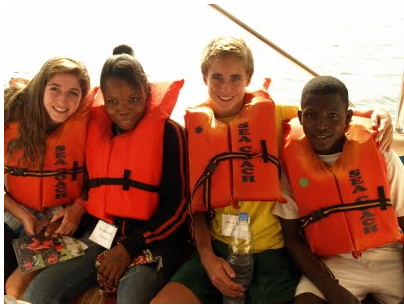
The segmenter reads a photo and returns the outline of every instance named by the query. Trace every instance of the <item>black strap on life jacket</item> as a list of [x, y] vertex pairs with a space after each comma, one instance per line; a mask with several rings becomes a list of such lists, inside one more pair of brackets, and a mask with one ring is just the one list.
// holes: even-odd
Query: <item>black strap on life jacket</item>
[[138, 181], [130, 179], [129, 178], [131, 171], [127, 169], [125, 169], [123, 174], [123, 178], [94, 178], [89, 180], [88, 185], [89, 188], [93, 188], [98, 187], [104, 185], [122, 185], [122, 190], [129, 190], [131, 186], [132, 187], [140, 189], [145, 191], [152, 192], [159, 192], [161, 187], [157, 186], [148, 184]]
[[364, 210], [370, 208], [380, 207], [381, 210], [385, 210], [389, 207], [393, 207], [392, 206], [391, 200], [385, 197], [385, 194], [383, 186], [377, 187], [379, 197], [378, 199], [362, 201], [353, 203], [339, 204], [320, 209], [313, 212], [301, 218], [301, 229], [315, 222], [325, 218], [334, 213], [343, 212], [347, 212], [357, 210]]
[[76, 181], [77, 179], [77, 178], [78, 162], [76, 161], [73, 162], [72, 175], [72, 181]]
[[[194, 195], [201, 185], [203, 188], [203, 204], [206, 208], [208, 212], [212, 211], [211, 198], [211, 179], [214, 172], [219, 163], [226, 160], [237, 159], [249, 160], [249, 159], [257, 157], [262, 157], [265, 163], [271, 162], [277, 167], [278, 171], [278, 177], [280, 178], [281, 171], [279, 162], [277, 158], [273, 155], [268, 154], [267, 151], [266, 142], [262, 139], [261, 144], [263, 152], [251, 154], [247, 153], [237, 152], [229, 152], [221, 153], [211, 158], [200, 177], [195, 184], [194, 188], [191, 195], [191, 204]], [[214, 215], [214, 213], [207, 213], [211, 215]]]
[[15, 176], [32, 177], [48, 177], [60, 175], [64, 174], [65, 175], [72, 175], [71, 181], [76, 181], [77, 179], [77, 174], [85, 172], [85, 166], [78, 166], [78, 162], [74, 160], [73, 164], [73, 168], [68, 170], [62, 169], [53, 171], [47, 170], [40, 171], [32, 170], [31, 170], [27, 168], [15, 167], [4, 165], [5, 173]]
[[[268, 163], [270, 161], [269, 156], [267, 149], [266, 142], [265, 140], [260, 140], [260, 142], [263, 154], [262, 156], [263, 160], [264, 163]], [[280, 169], [280, 167], [277, 168]], [[280, 177], [280, 172], [279, 175]]]

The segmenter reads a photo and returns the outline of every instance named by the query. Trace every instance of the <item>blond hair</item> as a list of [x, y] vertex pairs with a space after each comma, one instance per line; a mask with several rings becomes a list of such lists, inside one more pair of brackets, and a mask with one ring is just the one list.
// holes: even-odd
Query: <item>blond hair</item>
[[254, 62], [252, 53], [250, 49], [242, 38], [234, 37], [222, 37], [216, 38], [209, 42], [205, 48], [201, 60], [201, 71], [204, 77], [206, 77], [212, 61], [214, 58], [231, 57], [231, 56], [239, 59], [243, 62], [246, 73], [249, 78], [251, 78], [254, 72]]

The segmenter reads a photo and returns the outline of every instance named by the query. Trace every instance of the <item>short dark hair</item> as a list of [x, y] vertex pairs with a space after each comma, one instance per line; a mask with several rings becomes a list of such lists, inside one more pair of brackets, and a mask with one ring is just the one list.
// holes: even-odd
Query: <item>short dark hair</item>
[[113, 55], [122, 54], [127, 54], [133, 56], [134, 56], [134, 51], [132, 47], [126, 44], [122, 44], [117, 46], [113, 49]]
[[301, 100], [302, 104], [305, 98], [308, 93], [321, 94], [339, 94], [343, 102], [345, 102], [348, 108], [349, 103], [348, 90], [344, 83], [340, 80], [334, 77], [330, 76], [317, 76], [309, 81], [304, 87], [302, 91]]

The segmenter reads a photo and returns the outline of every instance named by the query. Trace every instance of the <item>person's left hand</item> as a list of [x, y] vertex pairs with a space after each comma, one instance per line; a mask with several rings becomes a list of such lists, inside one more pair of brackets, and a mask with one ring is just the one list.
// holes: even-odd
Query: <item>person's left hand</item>
[[131, 259], [129, 254], [125, 247], [121, 244], [119, 244], [110, 249], [104, 260], [101, 264], [98, 270], [99, 273], [105, 281], [107, 281], [110, 286], [118, 285], [120, 279], [131, 262]]
[[51, 222], [55, 222], [59, 219], [63, 218], [63, 219], [60, 225], [53, 233], [55, 234], [66, 235], [71, 236], [76, 230], [83, 215], [85, 211], [81, 205], [75, 202], [64, 209], [55, 214], [51, 220]]
[[393, 126], [391, 117], [388, 111], [382, 108], [379, 108], [372, 113], [371, 118], [372, 126], [374, 130], [377, 130], [377, 134], [375, 138], [376, 142], [378, 142], [380, 151], [389, 151], [391, 147], [393, 139]]

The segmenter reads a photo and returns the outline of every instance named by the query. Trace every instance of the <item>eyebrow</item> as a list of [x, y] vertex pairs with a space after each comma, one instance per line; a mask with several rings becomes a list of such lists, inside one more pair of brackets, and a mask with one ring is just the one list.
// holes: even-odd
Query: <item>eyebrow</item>
[[[235, 77], [242, 77], [242, 74], [240, 73], [236, 73], [232, 74], [229, 76], [230, 78]], [[221, 73], [212, 73], [211, 77], [220, 76], [220, 77], [224, 77], [225, 76]]]
[[[49, 83], [45, 85], [47, 86], [54, 86], [61, 87], [61, 85], [57, 83], [53, 83], [49, 82]], [[81, 91], [81, 88], [73, 87], [68, 90]]]
[[339, 108], [331, 108], [327, 109], [330, 110], [337, 111], [343, 109], [341, 110], [345, 110], [345, 107], [341, 107]]

